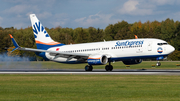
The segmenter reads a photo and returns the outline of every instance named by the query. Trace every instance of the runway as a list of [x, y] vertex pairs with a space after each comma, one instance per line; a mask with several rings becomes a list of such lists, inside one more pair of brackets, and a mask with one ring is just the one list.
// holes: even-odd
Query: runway
[[92, 75], [107, 75], [105, 74], [110, 75], [180, 75], [180, 70], [176, 69], [176, 70], [161, 69], [157, 70], [158, 69], [114, 69], [113, 71], [109, 72], [108, 72], [103, 69], [95, 69], [92, 71], [86, 71], [83, 69], [0, 69], [0, 74], [75, 74]]

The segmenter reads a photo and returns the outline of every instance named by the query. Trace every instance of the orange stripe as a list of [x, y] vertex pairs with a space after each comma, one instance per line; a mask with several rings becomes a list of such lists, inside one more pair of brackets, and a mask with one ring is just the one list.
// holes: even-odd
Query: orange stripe
[[12, 38], [14, 37], [10, 34], [9, 33], [11, 39]]
[[48, 45], [53, 45], [62, 44], [58, 42], [52, 42], [46, 43], [38, 41], [36, 41], [36, 43]]
[[87, 58], [90, 59], [101, 59], [99, 58]]

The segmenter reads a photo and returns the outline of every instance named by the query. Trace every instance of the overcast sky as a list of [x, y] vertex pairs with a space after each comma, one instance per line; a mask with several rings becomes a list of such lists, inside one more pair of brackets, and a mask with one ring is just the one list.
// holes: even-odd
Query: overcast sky
[[174, 19], [174, 21], [180, 21], [180, 0], [1, 0], [0, 7], [0, 27], [6, 28], [9, 27], [22, 28], [26, 28], [31, 25], [29, 14], [35, 13], [38, 18], [44, 27], [53, 28], [60, 26], [64, 28], [66, 27], [73, 28], [81, 27], [85, 28], [92, 27], [104, 29], [110, 24], [113, 24], [123, 20], [127, 21], [128, 23], [132, 23], [140, 21], [145, 22], [149, 20], [152, 21], [156, 20], [161, 22], [163, 20], [168, 19], [166, 18]]

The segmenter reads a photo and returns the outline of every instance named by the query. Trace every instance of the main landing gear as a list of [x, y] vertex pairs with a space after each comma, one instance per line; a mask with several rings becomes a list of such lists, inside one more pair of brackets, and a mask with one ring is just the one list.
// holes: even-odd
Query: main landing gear
[[92, 71], [93, 69], [92, 65], [86, 65], [85, 67], [85, 71]]
[[109, 61], [109, 65], [106, 65], [105, 68], [106, 71], [112, 71], [113, 69], [113, 67]]
[[[106, 65], [105, 68], [106, 71], [112, 71], [113, 69], [113, 67], [109, 61], [109, 65]], [[85, 67], [85, 71], [92, 71], [93, 69], [92, 65], [86, 65]]]

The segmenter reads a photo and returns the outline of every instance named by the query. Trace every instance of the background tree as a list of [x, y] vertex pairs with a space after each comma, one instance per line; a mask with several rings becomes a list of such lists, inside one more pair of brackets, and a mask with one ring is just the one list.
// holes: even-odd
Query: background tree
[[114, 38], [115, 33], [114, 30], [114, 26], [111, 24], [105, 28], [105, 32], [104, 39], [108, 41], [111, 40], [115, 39]]
[[161, 39], [162, 39], [170, 43], [173, 41], [171, 41], [175, 36], [174, 32], [176, 28], [175, 25], [174, 21], [169, 19], [169, 18], [164, 21], [162, 21], [161, 26]]
[[87, 29], [80, 28], [76, 28], [75, 30], [74, 28], [74, 33], [73, 38], [76, 44], [77, 43], [84, 43], [89, 42], [89, 38], [90, 36]]

